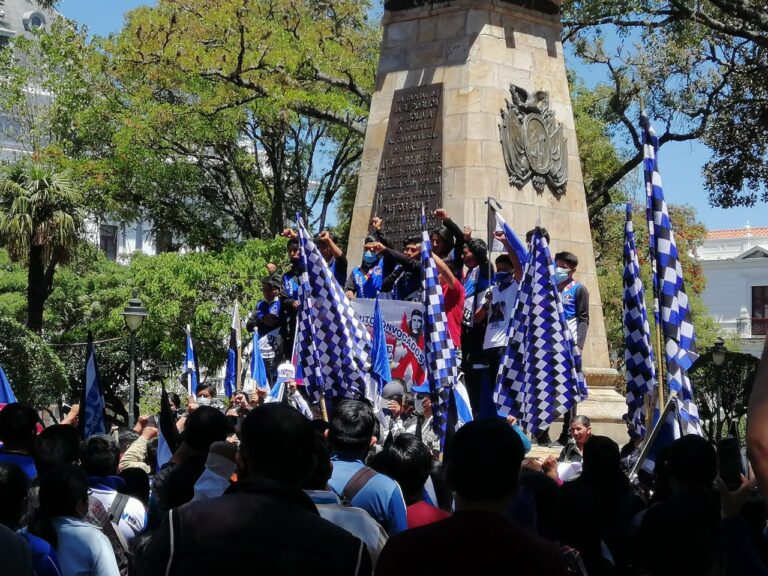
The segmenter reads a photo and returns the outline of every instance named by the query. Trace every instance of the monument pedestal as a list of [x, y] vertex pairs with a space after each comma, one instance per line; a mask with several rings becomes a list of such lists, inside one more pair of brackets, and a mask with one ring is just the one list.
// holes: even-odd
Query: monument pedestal
[[[608, 432], [626, 410], [624, 399], [612, 390], [618, 374], [610, 367], [604, 323], [569, 91], [560, 38], [560, 14], [520, 6], [557, 6], [557, 2], [482, 0], [456, 0], [384, 13], [382, 49], [366, 134], [348, 250], [351, 265], [359, 263], [371, 216], [383, 216], [386, 225], [394, 217], [418, 224], [416, 205], [423, 200], [418, 194], [438, 187], [435, 199], [458, 224], [472, 227], [474, 237], [487, 238], [487, 196], [500, 200], [505, 219], [521, 237], [539, 221], [550, 232], [552, 253], [566, 250], [577, 255], [580, 261], [576, 276], [590, 291], [590, 328], [582, 356], [592, 399], [580, 405], [579, 413], [595, 417], [596, 433]], [[548, 105], [568, 144], [562, 153], [567, 164], [567, 183], [557, 191], [528, 182], [523, 185], [511, 185], [500, 137], [501, 111], [506, 110], [512, 84], [532, 95], [547, 94]], [[441, 146], [433, 146], [439, 155], [423, 154], [419, 147], [402, 146], [398, 133], [421, 134], [415, 139], [428, 147], [430, 125], [418, 125], [418, 118], [398, 115], [395, 121], [403, 125], [390, 125], [399, 89], [427, 88], [439, 84], [440, 102], [431, 108], [439, 111]], [[379, 215], [388, 197], [397, 198], [397, 207]], [[627, 435], [610, 430], [610, 435], [623, 442]]]

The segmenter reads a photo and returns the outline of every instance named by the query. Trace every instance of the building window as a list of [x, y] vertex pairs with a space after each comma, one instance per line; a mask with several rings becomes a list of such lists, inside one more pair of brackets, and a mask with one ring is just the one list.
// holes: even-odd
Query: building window
[[117, 258], [117, 226], [111, 225], [100, 225], [100, 237], [99, 244], [100, 248], [110, 260], [115, 261]]
[[752, 336], [758, 336], [766, 335], [768, 327], [768, 286], [752, 286]]
[[46, 20], [44, 15], [39, 12], [29, 12], [23, 15], [22, 21], [25, 29], [29, 32], [43, 28], [46, 24]]

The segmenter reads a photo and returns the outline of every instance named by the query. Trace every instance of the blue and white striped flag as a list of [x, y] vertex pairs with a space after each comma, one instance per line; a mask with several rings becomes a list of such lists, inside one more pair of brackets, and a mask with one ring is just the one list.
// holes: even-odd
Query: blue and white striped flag
[[12, 389], [9, 381], [1, 365], [0, 368], [0, 403], [5, 404], [13, 403], [18, 402]]
[[506, 222], [499, 211], [500, 207], [499, 203], [494, 199], [489, 197], [487, 201], [489, 210], [489, 239], [488, 244], [493, 252], [505, 252], [505, 247], [493, 238], [493, 230], [498, 230], [503, 231], [508, 242], [517, 256], [521, 267], [524, 267], [528, 259], [529, 254], [527, 248], [514, 231]]
[[332, 395], [350, 398], [359, 398], [365, 395], [370, 376], [372, 342], [367, 330], [355, 315], [350, 303], [342, 288], [336, 280], [305, 227], [302, 219], [297, 217], [302, 256], [306, 269], [307, 277], [300, 292], [301, 308], [305, 315], [296, 338], [309, 339], [314, 345], [314, 351], [311, 347], [302, 354], [304, 378], [311, 379], [317, 370], [322, 378], [323, 390], [330, 390]]
[[189, 325], [186, 326], [186, 346], [185, 361], [183, 371], [185, 375], [188, 392], [190, 396], [196, 395], [196, 393], [199, 381], [199, 373], [196, 355], [194, 349], [191, 333], [191, 329]]
[[269, 381], [264, 362], [259, 345], [259, 337], [258, 330], [254, 330], [252, 340], [252, 347], [250, 360], [249, 375], [250, 383], [246, 389], [250, 392], [254, 387], [270, 389]]
[[[297, 353], [292, 355], [297, 357], [296, 372], [305, 386], [308, 393], [316, 402], [325, 394], [325, 385], [316, 344], [315, 328], [312, 315], [314, 308], [314, 299], [308, 281], [305, 264], [305, 270], [301, 276], [298, 288], [298, 294], [301, 305], [298, 313], [296, 334], [294, 340], [294, 348]], [[305, 261], [302, 248], [302, 259]]]
[[105, 404], [100, 382], [95, 354], [95, 348], [91, 333], [88, 338], [83, 394], [80, 423], [81, 434], [85, 439], [97, 434], [106, 434], [108, 430], [105, 415]]
[[241, 373], [242, 369], [241, 348], [241, 321], [239, 313], [239, 303], [236, 299], [233, 309], [230, 329], [228, 350], [224, 382], [225, 394], [229, 399], [234, 392], [241, 388]]
[[438, 270], [432, 254], [431, 242], [427, 227], [427, 220], [422, 206], [421, 224], [423, 240], [421, 250], [422, 272], [422, 288], [425, 311], [424, 321], [426, 366], [433, 416], [433, 427], [441, 442], [441, 449], [445, 450], [445, 440], [450, 408], [451, 393], [458, 379], [458, 366], [455, 347], [450, 334], [445, 309], [443, 291], [439, 281]]
[[392, 379], [389, 357], [386, 341], [386, 337], [379, 299], [377, 295], [375, 299], [372, 330], [371, 381], [372, 388], [368, 396], [374, 398], [374, 411], [379, 411], [381, 392], [386, 384]]
[[644, 151], [644, 170], [647, 204], [646, 213], [649, 230], [649, 243], [654, 285], [654, 297], [658, 303], [656, 314], [657, 326], [661, 326], [665, 346], [666, 378], [670, 390], [678, 394], [683, 434], [701, 434], [700, 421], [687, 371], [698, 356], [695, 351], [695, 334], [689, 306], [689, 302], [684, 286], [683, 273], [662, 186], [657, 160], [658, 139], [646, 115], [641, 115]]
[[546, 429], [557, 417], [561, 416], [575, 404], [586, 397], [586, 387], [581, 368], [581, 358], [565, 319], [561, 298], [554, 279], [554, 266], [546, 240], [538, 225], [532, 240], [529, 258], [520, 287], [514, 315], [507, 332], [508, 342], [500, 363], [494, 394], [499, 416], [512, 415], [517, 417], [525, 431], [534, 434]]
[[653, 352], [651, 344], [650, 329], [645, 305], [643, 284], [640, 275], [640, 269], [634, 235], [632, 216], [632, 203], [626, 203], [626, 216], [624, 252], [623, 297], [623, 325], [625, 349], [625, 364], [627, 389], [626, 398], [630, 426], [641, 437], [645, 436], [646, 418], [645, 398], [651, 393], [655, 385], [655, 370]]

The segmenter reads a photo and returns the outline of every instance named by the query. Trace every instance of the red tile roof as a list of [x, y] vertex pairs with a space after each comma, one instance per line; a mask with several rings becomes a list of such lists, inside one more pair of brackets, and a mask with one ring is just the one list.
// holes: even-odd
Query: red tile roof
[[[711, 240], [745, 238], [747, 230], [741, 227], [740, 229], [714, 230], [707, 233], [707, 239]], [[768, 227], [761, 228], [751, 228], [751, 233], [752, 237], [762, 237], [760, 238], [768, 237]]]

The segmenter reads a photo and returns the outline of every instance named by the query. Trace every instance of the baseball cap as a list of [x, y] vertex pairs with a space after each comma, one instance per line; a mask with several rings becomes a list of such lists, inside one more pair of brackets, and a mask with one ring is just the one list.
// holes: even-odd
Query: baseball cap
[[295, 368], [290, 362], [286, 362], [279, 365], [277, 369], [276, 385], [290, 380], [294, 380], [296, 372]]
[[381, 395], [383, 399], [389, 400], [394, 398], [398, 396], [402, 398], [405, 394], [405, 388], [402, 382], [395, 380], [390, 382], [383, 387]]

